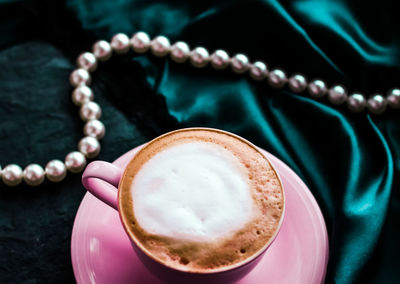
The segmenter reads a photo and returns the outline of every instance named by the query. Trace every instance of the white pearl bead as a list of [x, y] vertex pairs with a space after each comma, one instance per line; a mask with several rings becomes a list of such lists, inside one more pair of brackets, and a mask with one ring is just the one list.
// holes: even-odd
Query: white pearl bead
[[217, 50], [210, 56], [211, 65], [213, 68], [218, 70], [221, 69], [225, 69], [229, 64], [229, 56], [226, 51], [222, 50]]
[[100, 40], [93, 44], [92, 51], [96, 58], [101, 61], [104, 61], [109, 60], [112, 54], [112, 50], [111, 46], [108, 42], [104, 40]]
[[287, 80], [287, 79], [286, 75], [284, 71], [279, 69], [275, 69], [270, 72], [269, 71], [268, 81], [269, 85], [275, 88], [281, 88], [286, 84]]
[[43, 183], [43, 182], [45, 178], [45, 174], [43, 169], [40, 165], [36, 164], [29, 164], [24, 170], [24, 180], [28, 185], [33, 186], [37, 186]]
[[84, 133], [86, 136], [90, 136], [94, 137], [99, 140], [103, 138], [105, 134], [105, 129], [104, 125], [101, 121], [97, 120], [91, 120], [87, 122], [84, 127]]
[[147, 33], [142, 32], [138, 32], [134, 34], [130, 41], [131, 41], [131, 44], [134, 51], [138, 53], [143, 53], [147, 51], [149, 49], [151, 42], [150, 38]]
[[375, 114], [379, 114], [383, 113], [386, 109], [387, 102], [383, 96], [379, 94], [375, 94], [370, 98], [368, 99], [367, 104], [369, 111]]
[[84, 155], [80, 152], [76, 151], [68, 154], [65, 159], [65, 164], [68, 170], [73, 173], [77, 173], [82, 171], [85, 168], [86, 164], [86, 159]]
[[78, 58], [77, 59], [77, 66], [90, 72], [92, 72], [96, 70], [97, 66], [97, 60], [93, 53], [87, 52], [83, 52], [85, 53], [80, 54]]
[[341, 104], [345, 102], [347, 98], [347, 92], [345, 88], [343, 86], [339, 85], [334, 85], [336, 86], [331, 87], [328, 92], [328, 98], [331, 103], [337, 105]]
[[2, 177], [2, 168], [0, 164], [0, 180]]
[[289, 89], [293, 91], [293, 92], [300, 93], [304, 91], [307, 87], [307, 81], [305, 77], [301, 74], [295, 74], [289, 78], [288, 83]]
[[50, 160], [45, 167], [45, 174], [48, 180], [52, 181], [53, 182], [58, 182], [63, 180], [66, 176], [67, 172], [65, 164], [62, 161], [58, 160]]
[[258, 81], [262, 80], [266, 78], [268, 74], [268, 70], [266, 64], [260, 61], [257, 61], [250, 65], [250, 75], [253, 79]]
[[101, 116], [102, 112], [100, 107], [97, 103], [93, 102], [90, 101], [82, 105], [80, 109], [80, 116], [83, 121], [86, 121], [95, 119], [99, 119]]
[[205, 48], [201, 47], [196, 47], [195, 49], [191, 51], [190, 56], [190, 61], [193, 66], [197, 68], [201, 68], [205, 67], [208, 63], [210, 59], [208, 51]]
[[186, 61], [189, 57], [190, 53], [190, 51], [189, 47], [185, 42], [179, 41], [172, 45], [172, 46], [170, 50], [170, 55], [172, 60], [178, 63], [182, 63]]
[[88, 87], [84, 85], [82, 85], [73, 90], [72, 99], [75, 105], [80, 106], [85, 103], [93, 100], [94, 98], [94, 96], [92, 90]]
[[2, 179], [5, 184], [9, 186], [15, 186], [19, 185], [22, 181], [23, 177], [23, 172], [20, 166], [19, 166], [15, 164], [11, 164], [4, 167], [4, 169], [2, 171]]
[[161, 57], [167, 55], [169, 51], [170, 47], [170, 43], [168, 39], [164, 36], [156, 36], [151, 42], [151, 52], [156, 56]]
[[400, 108], [400, 89], [393, 89], [389, 91], [387, 95], [387, 101], [390, 107], [396, 109]]
[[114, 35], [111, 40], [111, 46], [113, 50], [114, 51], [119, 54], [123, 54], [128, 52], [130, 48], [130, 41], [129, 37], [125, 34], [121, 33], [117, 33], [119, 34]]
[[236, 55], [232, 57], [230, 61], [231, 69], [236, 73], [240, 74], [244, 73], [249, 70], [249, 61], [246, 55], [242, 54], [236, 54]]
[[80, 85], [89, 85], [91, 81], [91, 77], [87, 70], [80, 68], [73, 71], [70, 76], [70, 82], [72, 86], [76, 87]]
[[364, 96], [361, 94], [357, 93], [353, 93], [353, 94], [349, 96], [347, 101], [347, 105], [350, 110], [354, 112], [360, 112], [364, 109], [366, 105], [366, 101]]
[[323, 97], [327, 92], [328, 91], [326, 85], [323, 81], [319, 79], [315, 79], [309, 83], [308, 88], [309, 94], [314, 97], [319, 98]]
[[97, 156], [100, 152], [100, 148], [101, 148], [100, 144], [96, 138], [90, 136], [86, 136], [79, 141], [78, 147], [79, 151], [83, 153], [87, 158], [93, 158]]

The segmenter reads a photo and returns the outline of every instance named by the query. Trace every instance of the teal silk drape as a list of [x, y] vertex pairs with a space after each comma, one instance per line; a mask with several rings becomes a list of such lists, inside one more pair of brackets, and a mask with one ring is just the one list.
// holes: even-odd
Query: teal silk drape
[[[0, 160], [2, 164], [14, 161], [17, 155], [22, 164], [38, 157], [44, 161], [71, 148], [78, 139], [76, 113], [69, 101], [66, 80], [78, 53], [89, 48], [94, 39], [108, 39], [116, 32], [133, 33], [142, 29], [152, 36], [163, 34], [173, 41], [184, 40], [192, 47], [203, 46], [212, 51], [219, 48], [227, 50], [229, 54], [244, 53], [252, 60], [264, 60], [270, 68], [281, 67], [289, 73], [300, 72], [311, 78], [324, 78], [329, 84], [340, 83], [350, 90], [364, 93], [385, 92], [391, 87], [400, 86], [400, 19], [393, 1], [319, 1], [315, 0], [277, 1], [166, 1], [105, 0], [91, 1], [73, 0], [64, 2], [50, 1], [0, 1], [0, 61], [3, 69], [0, 73]], [[312, 99], [306, 94], [296, 94], [286, 89], [274, 90], [265, 82], [256, 82], [228, 71], [216, 71], [211, 68], [199, 69], [146, 55], [129, 55], [106, 63], [93, 80], [96, 98], [104, 108], [104, 122], [108, 130], [100, 159], [112, 160], [129, 149], [168, 130], [180, 127], [201, 126], [220, 128], [239, 134], [282, 159], [304, 180], [318, 201], [326, 220], [330, 243], [330, 257], [326, 283], [395, 283], [400, 277], [400, 202], [399, 198], [400, 144], [400, 111], [389, 110], [380, 116], [365, 113], [353, 114], [345, 106], [334, 107], [324, 99]], [[25, 110], [31, 121], [38, 120], [43, 124], [23, 127], [31, 131], [28, 141], [20, 142], [5, 118], [24, 121], [29, 118], [21, 118]], [[44, 107], [35, 109], [42, 114], [48, 112], [53, 124], [33, 115], [35, 108], [23, 104], [28, 95], [31, 100], [42, 103]], [[22, 201], [8, 193], [3, 197], [8, 203], [6, 212], [20, 216], [11, 207]], [[22, 155], [15, 150], [5, 150], [16, 144], [24, 148], [31, 145]], [[77, 178], [66, 182], [66, 187], [81, 189]], [[49, 146], [55, 135], [62, 140], [60, 148]], [[65, 199], [77, 206], [82, 193], [75, 193], [76, 199]], [[51, 94], [50, 101], [44, 101], [44, 85]], [[62, 113], [58, 118], [51, 114], [50, 105]], [[0, 220], [2, 231], [8, 219], [3, 216]], [[24, 66], [40, 75], [40, 80], [33, 76]], [[51, 130], [61, 120], [66, 125]], [[23, 50], [30, 50], [29, 61]], [[10, 92], [21, 92], [16, 99]], [[70, 226], [74, 212], [69, 212]], [[28, 138], [26, 132], [17, 133]]]

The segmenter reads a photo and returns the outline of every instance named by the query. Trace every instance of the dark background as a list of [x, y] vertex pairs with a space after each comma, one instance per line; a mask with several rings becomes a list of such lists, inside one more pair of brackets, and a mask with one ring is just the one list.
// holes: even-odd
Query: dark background
[[[15, 163], [24, 166], [34, 161], [44, 166], [49, 159], [63, 159], [68, 152], [75, 150], [82, 133], [83, 124], [70, 98], [71, 90], [68, 79], [79, 53], [90, 49], [93, 42], [99, 39], [109, 40], [114, 33], [123, 32], [129, 35], [142, 29], [152, 36], [163, 34], [174, 40], [185, 40], [193, 47], [201, 45], [212, 51], [221, 47], [231, 53], [244, 52], [253, 60], [264, 60], [271, 67], [284, 67], [289, 73], [302, 72], [310, 78], [318, 77], [326, 79], [329, 84], [343, 83], [351, 90], [365, 93], [384, 92], [399, 84], [400, 72], [399, 17], [393, 1], [370, 2], [358, 1], [133, 1], [11, 1], [0, 1], [0, 165]], [[139, 56], [131, 54], [116, 57], [101, 66], [93, 75], [93, 87], [95, 98], [102, 108], [107, 134], [102, 143], [101, 160], [112, 161], [130, 149], [170, 130], [188, 126], [203, 126], [219, 128], [237, 133], [269, 151], [287, 163], [303, 179], [319, 202], [327, 223], [331, 252], [327, 278], [327, 283], [394, 283], [399, 277], [400, 230], [399, 175], [400, 137], [399, 112], [390, 110], [381, 116], [372, 116], [366, 113], [353, 114], [344, 107], [333, 107], [325, 100], [310, 99], [306, 94], [293, 94], [288, 89], [273, 90], [264, 82], [257, 83], [229, 72], [216, 72], [210, 68], [199, 70], [147, 55]], [[80, 174], [69, 174], [65, 181], [57, 185], [48, 183], [35, 189], [24, 186], [9, 188], [0, 183], [0, 283], [74, 283], [70, 254], [70, 237], [75, 214], [85, 192], [80, 182]]]

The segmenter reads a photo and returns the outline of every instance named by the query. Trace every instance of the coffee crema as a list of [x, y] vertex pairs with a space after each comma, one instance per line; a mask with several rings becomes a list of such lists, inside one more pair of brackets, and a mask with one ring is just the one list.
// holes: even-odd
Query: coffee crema
[[284, 196], [281, 183], [276, 173], [264, 155], [254, 146], [245, 140], [230, 133], [212, 129], [195, 128], [181, 130], [165, 134], [150, 142], [138, 152], [128, 165], [120, 183], [119, 195], [119, 205], [122, 218], [129, 235], [147, 255], [169, 267], [184, 271], [199, 272], [213, 272], [227, 269], [238, 264], [261, 251], [274, 237], [279, 226], [284, 212]]

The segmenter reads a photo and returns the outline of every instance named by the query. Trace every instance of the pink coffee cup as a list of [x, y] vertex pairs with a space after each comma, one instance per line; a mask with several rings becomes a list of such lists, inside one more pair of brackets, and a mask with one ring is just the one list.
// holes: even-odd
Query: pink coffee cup
[[[118, 194], [118, 188], [125, 169], [104, 161], [94, 161], [87, 166], [82, 177], [82, 183], [87, 190], [96, 197], [111, 207], [118, 211], [122, 225], [131, 241], [133, 249], [141, 261], [150, 272], [163, 281], [167, 283], [188, 283], [192, 284], [197, 283], [217, 284], [224, 283], [234, 283], [246, 275], [255, 267], [278, 234], [280, 226], [276, 231], [274, 235], [262, 249], [244, 261], [235, 266], [231, 266], [227, 269], [222, 269], [216, 272], [197, 272], [183, 271], [167, 266], [144, 251], [135, 239], [131, 238], [124, 223], [119, 209], [119, 199], [121, 195]], [[281, 219], [280, 225], [283, 223]], [[140, 149], [145, 146], [144, 144]]]

